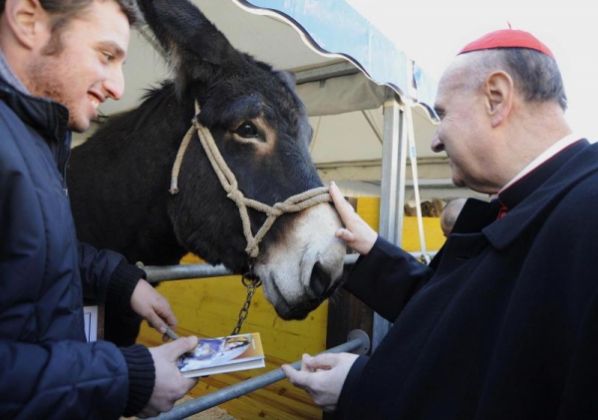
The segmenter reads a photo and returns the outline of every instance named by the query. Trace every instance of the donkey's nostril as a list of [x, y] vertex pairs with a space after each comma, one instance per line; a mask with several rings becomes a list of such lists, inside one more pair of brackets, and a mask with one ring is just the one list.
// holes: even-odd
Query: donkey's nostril
[[314, 266], [311, 274], [310, 283], [310, 287], [313, 292], [319, 297], [324, 295], [328, 289], [331, 282], [331, 278], [329, 274], [324, 270], [319, 262], [316, 262]]

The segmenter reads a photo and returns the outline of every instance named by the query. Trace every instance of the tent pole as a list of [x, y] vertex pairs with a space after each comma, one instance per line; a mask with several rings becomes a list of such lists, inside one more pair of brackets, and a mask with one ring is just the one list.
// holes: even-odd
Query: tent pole
[[[401, 245], [405, 196], [405, 177], [407, 157], [407, 133], [404, 127], [404, 111], [399, 103], [396, 94], [388, 88], [388, 94], [383, 107], [384, 123], [381, 184], [380, 221], [379, 234], [394, 244]], [[390, 328], [391, 324], [379, 315], [374, 313], [372, 336], [372, 348], [375, 349], [382, 340]]]

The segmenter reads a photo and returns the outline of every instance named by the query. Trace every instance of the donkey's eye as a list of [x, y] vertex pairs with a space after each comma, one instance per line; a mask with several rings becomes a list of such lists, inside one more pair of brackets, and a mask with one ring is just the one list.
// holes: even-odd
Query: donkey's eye
[[234, 132], [241, 137], [246, 138], [258, 138], [259, 136], [259, 132], [256, 126], [250, 121], [244, 121]]

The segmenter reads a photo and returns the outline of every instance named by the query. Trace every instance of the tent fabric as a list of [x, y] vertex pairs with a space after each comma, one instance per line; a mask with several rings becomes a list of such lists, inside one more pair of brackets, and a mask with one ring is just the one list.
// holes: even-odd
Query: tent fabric
[[355, 74], [346, 76], [330, 78], [324, 80], [301, 84], [297, 86], [298, 94], [307, 105], [309, 116], [319, 116], [332, 115], [379, 107], [384, 101], [386, 93], [386, 89], [382, 86], [374, 84], [361, 74]]
[[410, 59], [344, 0], [235, 0], [241, 4], [254, 9], [258, 8], [270, 10], [285, 18], [306, 35], [306, 39], [320, 52], [342, 54], [360, 68], [376, 83], [389, 85], [403, 97], [424, 104], [431, 113], [436, 86], [420, 67]]
[[[334, 109], [326, 110], [319, 103], [314, 104], [322, 115], [341, 113], [339, 106], [348, 110], [369, 109], [382, 105], [384, 101], [384, 88], [376, 84], [387, 84], [405, 100], [407, 92], [414, 89], [408, 80], [415, 78], [417, 86], [418, 102], [429, 107], [432, 103], [435, 84], [426, 81], [425, 74], [420, 69], [343, 0], [192, 0], [202, 11], [225, 35], [235, 47], [277, 68], [294, 72], [323, 67], [342, 61], [351, 63], [360, 73], [344, 76], [360, 86], [361, 92], [335, 93], [337, 82], [330, 79], [325, 82], [328, 92], [338, 98]], [[148, 87], [157, 85], [160, 80], [171, 75], [159, 54], [137, 31], [133, 31], [125, 73], [127, 89], [121, 101], [107, 101], [101, 108], [102, 112], [108, 115], [129, 109], [137, 105]], [[312, 115], [316, 114], [309, 99], [302, 97]], [[363, 104], [358, 106], [358, 93], [363, 94]], [[300, 24], [308, 22], [309, 31]], [[339, 104], [344, 99], [350, 100], [346, 105]], [[324, 48], [332, 50], [334, 54], [324, 52]], [[261, 5], [270, 7], [266, 10], [257, 7]], [[309, 93], [311, 88], [299, 88]], [[275, 11], [277, 6], [284, 11]]]

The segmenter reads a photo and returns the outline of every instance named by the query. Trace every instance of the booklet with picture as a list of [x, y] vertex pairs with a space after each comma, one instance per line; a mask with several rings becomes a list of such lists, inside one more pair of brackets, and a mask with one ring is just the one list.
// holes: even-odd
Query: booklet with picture
[[203, 338], [199, 339], [198, 345], [193, 352], [183, 355], [178, 361], [178, 367], [184, 376], [189, 377], [194, 377], [210, 375], [227, 372], [244, 370], [264, 367], [265, 363], [264, 354], [259, 333], [249, 333], [224, 337], [214, 338]]

